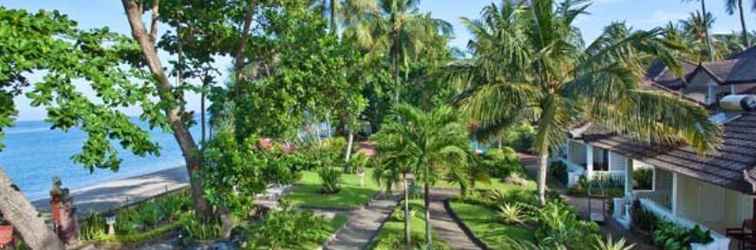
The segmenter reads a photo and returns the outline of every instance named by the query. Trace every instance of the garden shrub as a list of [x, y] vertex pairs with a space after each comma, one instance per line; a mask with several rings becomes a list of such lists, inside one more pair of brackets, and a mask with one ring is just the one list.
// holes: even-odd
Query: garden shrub
[[205, 241], [220, 238], [223, 234], [223, 226], [221, 221], [215, 218], [207, 221], [200, 221], [193, 211], [182, 215], [180, 222], [181, 239], [185, 242], [181, 243], [186, 246], [196, 241]]
[[328, 194], [333, 194], [337, 193], [341, 191], [341, 181], [342, 171], [336, 168], [330, 167], [326, 167], [319, 170], [318, 173], [319, 176], [322, 181], [321, 189], [321, 193]]
[[521, 174], [525, 172], [520, 162], [516, 152], [512, 148], [506, 147], [502, 149], [492, 149], [483, 154], [479, 162], [483, 166], [480, 166], [488, 171], [489, 176], [499, 178], [501, 179], [506, 178], [515, 173]]
[[637, 169], [633, 171], [634, 190], [635, 189], [645, 190], [649, 190], [653, 189], [653, 169], [647, 168], [640, 168], [642, 169]]
[[690, 229], [684, 228], [671, 222], [663, 221], [656, 226], [656, 229], [653, 234], [654, 244], [666, 250], [679, 250], [690, 249], [692, 243], [696, 243], [705, 244], [710, 243], [713, 239], [710, 231], [701, 229], [698, 225]]
[[651, 212], [643, 208], [639, 200], [635, 200], [632, 205], [631, 211], [632, 217], [632, 224], [635, 229], [647, 232], [654, 232], [655, 228], [659, 222], [659, 218]]
[[535, 131], [534, 127], [526, 122], [524, 122], [506, 130], [503, 135], [502, 141], [504, 145], [511, 147], [515, 150], [519, 152], [527, 152], [531, 150], [533, 143], [535, 139]]
[[501, 222], [505, 224], [521, 224], [525, 222], [525, 212], [520, 204], [521, 203], [507, 203], [499, 207], [498, 215]]
[[598, 225], [593, 222], [580, 220], [575, 211], [568, 205], [558, 201], [551, 201], [537, 212], [537, 227], [535, 233], [536, 239], [544, 246], [565, 246], [570, 249], [589, 249], [590, 242], [583, 240], [593, 235], [597, 235], [599, 231]]
[[288, 206], [284, 206], [282, 210], [274, 211], [270, 213], [260, 222], [249, 226], [243, 230], [247, 237], [246, 241], [243, 245], [242, 249], [269, 249], [278, 250], [291, 249], [295, 250], [302, 249], [314, 249], [323, 242], [330, 236], [330, 224], [325, 218], [316, 215], [312, 212], [307, 210], [301, 211], [294, 210]]

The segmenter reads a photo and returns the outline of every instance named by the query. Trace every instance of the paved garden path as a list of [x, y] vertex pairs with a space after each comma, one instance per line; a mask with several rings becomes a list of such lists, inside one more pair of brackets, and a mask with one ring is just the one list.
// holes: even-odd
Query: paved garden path
[[373, 199], [368, 206], [353, 210], [350, 214], [347, 224], [337, 232], [333, 239], [328, 242], [324, 248], [328, 250], [353, 250], [364, 249], [376, 235], [384, 223], [398, 204], [398, 198], [393, 196], [390, 196]]
[[431, 220], [431, 224], [433, 229], [439, 237], [449, 245], [452, 249], [459, 250], [479, 250], [480, 248], [476, 246], [453, 219], [447, 210], [444, 205], [444, 200], [454, 197], [458, 191], [445, 189], [433, 189], [431, 192], [431, 202], [430, 206]]

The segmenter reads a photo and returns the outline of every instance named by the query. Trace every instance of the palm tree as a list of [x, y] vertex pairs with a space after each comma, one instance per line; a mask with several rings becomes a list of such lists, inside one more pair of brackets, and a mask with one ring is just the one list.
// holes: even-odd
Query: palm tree
[[412, 57], [419, 55], [426, 45], [425, 43], [432, 40], [432, 36], [437, 34], [450, 35], [452, 31], [451, 24], [443, 20], [433, 18], [428, 14], [420, 14], [418, 7], [421, 0], [377, 0], [377, 11], [368, 14], [362, 21], [353, 24], [348, 32], [365, 48], [374, 53], [381, 53], [387, 50], [394, 81], [394, 102], [398, 104], [401, 91], [401, 66], [407, 64]]
[[[711, 37], [709, 31], [710, 27], [704, 25], [704, 29], [705, 39], [704, 41], [708, 52], [708, 56], [709, 56], [708, 60], [713, 60], [714, 55]], [[711, 13], [707, 12], [706, 5], [706, 0], [681, 0], [684, 2], [698, 1], [701, 5], [701, 13], [704, 13], [700, 16], [704, 18], [703, 23], [709, 23], [709, 21], [713, 22], [713, 20], [706, 20], [712, 18]]]
[[[726, 12], [730, 15], [734, 15], [736, 9], [738, 10], [742, 31], [742, 40], [743, 44], [746, 48], [750, 47], [749, 34], [746, 25], [743, 6], [743, 0], [725, 0], [726, 8]], [[754, 1], [754, 8], [756, 8], [756, 1]]]
[[378, 157], [372, 175], [373, 178], [378, 184], [386, 187], [386, 193], [390, 193], [395, 183], [401, 181], [404, 198], [404, 222], [405, 242], [408, 249], [411, 245], [411, 227], [410, 223], [411, 219], [409, 205], [409, 192], [408, 175], [411, 174], [408, 163], [409, 162], [408, 155], [402, 153], [404, 146], [404, 141], [400, 138], [393, 135], [383, 135], [375, 135], [373, 139], [377, 142]]
[[374, 12], [376, 9], [376, 2], [373, 0], [310, 0], [310, 6], [316, 9], [319, 9], [324, 17], [328, 19], [331, 32], [338, 33], [340, 25], [348, 25], [359, 20], [367, 15], [367, 13]]
[[469, 146], [467, 129], [459, 122], [458, 117], [453, 109], [447, 106], [442, 106], [430, 112], [425, 112], [415, 107], [404, 104], [398, 104], [393, 110], [393, 114], [375, 137], [376, 141], [384, 145], [381, 150], [379, 146], [379, 154], [386, 153], [404, 159], [402, 163], [406, 164], [424, 184], [425, 226], [427, 248], [431, 249], [432, 243], [430, 217], [430, 186], [445, 172], [455, 171], [467, 165], [467, 150]]
[[471, 60], [452, 65], [448, 70], [465, 88], [456, 101], [485, 132], [490, 130], [492, 134], [512, 123], [513, 118], [527, 113], [535, 118], [537, 128], [533, 151], [539, 154], [538, 190], [540, 202], [544, 204], [549, 153], [565, 140], [568, 128], [585, 121], [598, 123], [616, 131], [620, 131], [641, 141], [670, 143], [685, 142], [704, 153], [715, 146], [719, 128], [708, 120], [708, 113], [705, 109], [669, 93], [644, 89], [639, 84], [643, 70], [643, 53], [653, 54], [680, 74], [680, 65], [669, 52], [659, 29], [648, 31], [630, 31], [621, 23], [615, 23], [606, 28], [602, 35], [586, 47], [573, 21], [585, 12], [588, 5], [580, 1], [564, 1], [558, 4], [551, 0], [533, 0], [528, 7], [507, 2], [500, 8], [495, 4], [485, 7], [480, 20], [465, 19], [464, 22], [476, 39], [469, 43], [475, 57]]

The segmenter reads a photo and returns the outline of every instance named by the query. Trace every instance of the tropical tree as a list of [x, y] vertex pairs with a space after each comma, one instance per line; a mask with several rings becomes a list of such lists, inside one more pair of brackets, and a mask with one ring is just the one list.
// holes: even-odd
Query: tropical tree
[[430, 219], [430, 186], [434, 184], [437, 179], [448, 172], [461, 171], [467, 164], [467, 149], [469, 145], [467, 129], [460, 122], [455, 110], [448, 106], [441, 106], [428, 113], [417, 108], [406, 104], [399, 104], [393, 110], [393, 114], [375, 137], [375, 141], [380, 141], [385, 146], [379, 147], [379, 154], [387, 154], [402, 160], [399, 164], [406, 164], [418, 179], [423, 182], [424, 186], [425, 219], [426, 223], [426, 241], [430, 250], [432, 241]]
[[406, 66], [424, 50], [429, 37], [438, 34], [451, 34], [452, 30], [451, 24], [440, 19], [433, 18], [428, 14], [419, 13], [419, 0], [377, 0], [377, 11], [369, 13], [358, 22], [351, 25], [346, 31], [346, 35], [353, 38], [364, 48], [377, 56], [387, 51], [394, 83], [394, 104], [399, 103], [402, 90], [402, 83], [401, 74], [402, 66]]
[[[699, 23], [707, 24], [713, 21], [713, 16], [707, 11], [706, 6], [706, 0], [681, 0], [684, 2], [691, 2], [698, 1], [701, 5], [701, 9], [699, 17], [703, 19]], [[705, 38], [704, 43], [707, 49], [708, 60], [713, 60], [714, 52], [711, 38], [710, 33], [710, 26], [703, 25], [703, 33]]]
[[450, 72], [465, 88], [456, 101], [482, 129], [493, 133], [507, 126], [524, 113], [532, 115], [536, 123], [536, 134], [533, 150], [539, 154], [538, 190], [540, 202], [544, 205], [549, 152], [564, 141], [570, 127], [585, 121], [597, 123], [645, 142], [675, 143], [684, 141], [702, 152], [714, 148], [719, 128], [708, 120], [708, 113], [705, 109], [669, 93], [649, 90], [641, 87], [640, 78], [644, 70], [639, 55], [646, 53], [654, 55], [679, 73], [681, 68], [669, 51], [659, 30], [627, 32], [621, 23], [608, 26], [602, 35], [586, 47], [573, 23], [588, 7], [585, 1], [565, 1], [558, 3], [552, 0], [535, 0], [526, 6], [506, 2], [501, 8], [495, 4], [485, 7], [480, 20], [463, 20], [475, 37], [470, 46], [475, 58], [450, 66]]
[[[743, 4], [743, 0], [725, 0], [726, 12], [730, 15], [734, 15], [737, 8], [742, 31], [741, 36], [743, 44], [746, 48], [750, 47], [750, 44], [748, 30], [746, 26]], [[754, 8], [756, 8], [756, 1], [754, 1]]]
[[355, 22], [366, 16], [368, 13], [376, 11], [376, 0], [310, 0], [310, 6], [321, 11], [322, 16], [328, 19], [330, 31], [334, 34], [338, 33], [341, 25], [350, 25]]
[[412, 173], [409, 163], [408, 155], [402, 153], [405, 141], [393, 134], [375, 134], [371, 139], [374, 140], [377, 146], [376, 148], [379, 153], [373, 170], [372, 177], [379, 185], [385, 186], [387, 193], [390, 193], [394, 184], [400, 181], [402, 182], [402, 190], [404, 198], [404, 232], [406, 246], [409, 248], [411, 245], [411, 218], [409, 206], [409, 183], [408, 175]]

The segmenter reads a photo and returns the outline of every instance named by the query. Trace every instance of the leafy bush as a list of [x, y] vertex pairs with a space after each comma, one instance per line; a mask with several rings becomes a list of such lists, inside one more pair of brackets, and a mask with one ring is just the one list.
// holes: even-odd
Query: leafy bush
[[516, 152], [512, 148], [506, 147], [502, 149], [493, 149], [486, 152], [485, 154], [481, 155], [480, 163], [484, 169], [488, 171], [489, 176], [499, 178], [505, 178], [514, 173], [524, 173], [524, 169], [520, 162]]
[[631, 211], [632, 217], [632, 224], [636, 229], [641, 230], [647, 232], [653, 232], [659, 223], [659, 219], [656, 215], [649, 211], [648, 211], [642, 207], [639, 200], [635, 200], [632, 205]]
[[318, 174], [322, 181], [321, 189], [321, 193], [328, 194], [333, 194], [337, 193], [341, 191], [341, 181], [342, 171], [338, 169], [330, 167], [319, 169]]
[[654, 244], [667, 250], [690, 249], [691, 244], [694, 243], [706, 244], [713, 241], [710, 231], [701, 229], [698, 225], [691, 229], [687, 229], [668, 221], [663, 221], [657, 225], [653, 234]]
[[511, 147], [517, 151], [522, 152], [526, 152], [531, 150], [533, 143], [535, 139], [535, 130], [533, 126], [525, 122], [520, 124], [512, 127], [506, 130], [503, 135], [502, 142], [507, 146]]
[[221, 238], [223, 232], [223, 227], [221, 221], [218, 219], [213, 219], [203, 222], [197, 219], [198, 217], [192, 212], [181, 215], [180, 224], [181, 239], [185, 242], [181, 243], [186, 246], [195, 241], [203, 241]]
[[654, 189], [653, 188], [653, 169], [647, 168], [643, 168], [641, 169], [637, 169], [633, 171], [633, 175], [634, 187], [635, 189], [648, 190]]
[[635, 244], [631, 244], [627, 245], [624, 238], [617, 241], [613, 241], [611, 235], [604, 241], [601, 236], [600, 238], [599, 236], [594, 237], [594, 245], [593, 249], [598, 250], [631, 250], [634, 248]]
[[324, 218], [316, 215], [310, 211], [297, 211], [285, 206], [282, 210], [271, 212], [260, 222], [243, 229], [247, 236], [247, 240], [243, 246], [243, 249], [272, 249], [276, 250], [291, 249], [313, 249], [326, 240], [330, 235], [329, 221]]
[[570, 249], [588, 249], [590, 242], [583, 240], [587, 238], [598, 234], [598, 225], [593, 222], [580, 220], [575, 212], [568, 205], [561, 202], [552, 202], [547, 202], [547, 205], [540, 209], [537, 215], [538, 225], [535, 234], [541, 245], [550, 246], [565, 246]]
[[560, 161], [555, 161], [557, 162], [552, 162], [549, 167], [549, 175], [556, 179], [557, 180], [564, 185], [568, 185], [568, 171], [567, 167], [564, 163]]
[[362, 153], [354, 153], [347, 164], [347, 166], [345, 169], [348, 173], [353, 174], [360, 173], [364, 172], [366, 167], [368, 166], [370, 158], [366, 155]]

